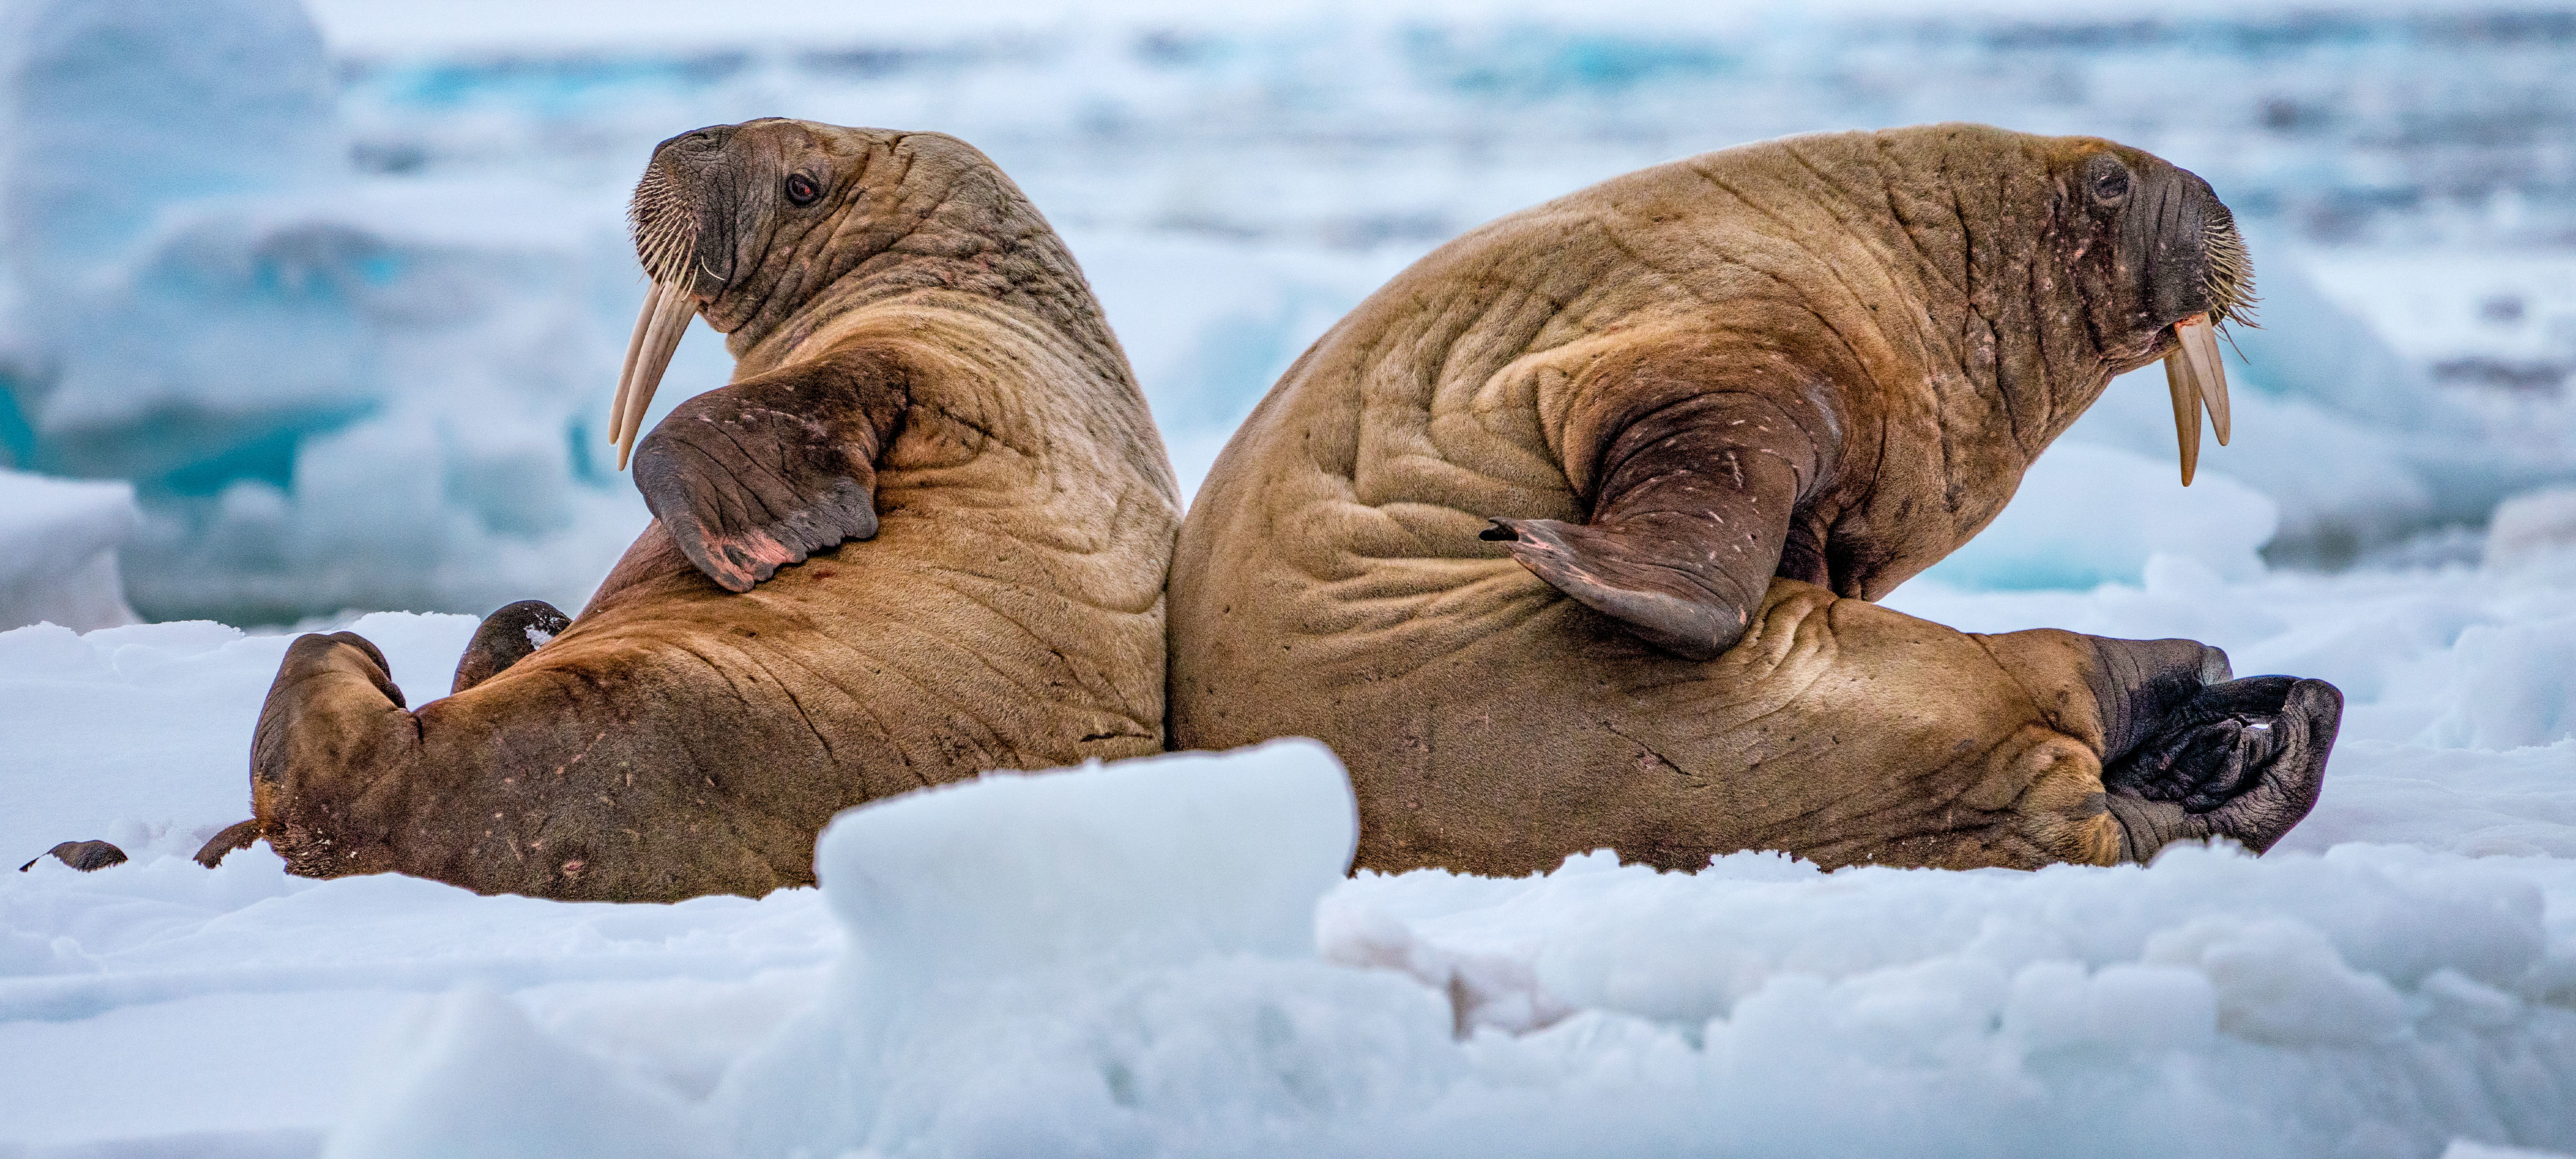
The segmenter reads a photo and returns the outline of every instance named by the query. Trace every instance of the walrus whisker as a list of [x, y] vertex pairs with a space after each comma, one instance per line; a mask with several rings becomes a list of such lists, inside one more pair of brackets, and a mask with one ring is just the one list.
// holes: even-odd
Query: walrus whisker
[[2222, 206], [2213, 211], [2213, 217], [2203, 227], [2203, 247], [2208, 263], [2206, 288], [2210, 299], [2215, 304], [2209, 313], [2209, 321], [2217, 327], [2233, 323], [2261, 329], [2254, 317], [2254, 310], [2260, 300], [2254, 293], [2250, 254], [2229, 213]]
[[632, 387], [623, 409], [617, 469], [625, 470], [640, 431], [641, 424], [696, 307], [691, 295], [683, 286], [665, 285], [651, 312], [650, 323], [639, 356]]
[[628, 218], [640, 260], [649, 278], [658, 283], [679, 284], [697, 254], [698, 216], [690, 210], [687, 194], [659, 165], [648, 167], [629, 205]]
[[664, 288], [661, 282], [649, 282], [647, 294], [632, 331], [611, 408], [607, 437], [612, 444], [622, 443], [624, 410], [630, 393], [635, 367], [653, 316], [657, 311]]

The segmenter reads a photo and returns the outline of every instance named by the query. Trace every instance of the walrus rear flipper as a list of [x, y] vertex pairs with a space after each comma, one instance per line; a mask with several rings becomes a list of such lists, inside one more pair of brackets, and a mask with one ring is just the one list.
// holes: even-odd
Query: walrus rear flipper
[[907, 400], [902, 371], [890, 359], [867, 352], [843, 352], [707, 392], [678, 406], [644, 439], [635, 462], [635, 477], [649, 507], [693, 565], [728, 591], [745, 592], [783, 566], [804, 561], [813, 552], [876, 535], [874, 459], [892, 437]]
[[2108, 803], [2124, 829], [2124, 860], [2146, 860], [2162, 844], [2226, 836], [2260, 854], [2281, 838], [2314, 807], [2340, 719], [2342, 695], [2328, 682], [2283, 676], [2264, 676], [2211, 684], [2171, 714], [2154, 732], [2103, 770]]
[[84, 872], [92, 872], [126, 862], [129, 858], [120, 848], [104, 840], [65, 841], [19, 867], [19, 873], [27, 872], [46, 856], [51, 856], [74, 869]]
[[246, 826], [254, 826], [296, 873], [321, 878], [389, 869], [382, 833], [351, 824], [353, 809], [373, 790], [416, 763], [421, 730], [379, 649], [363, 636], [344, 632], [301, 636], [290, 644], [254, 728], [251, 759], [253, 821], [231, 827], [215, 841], [243, 838]]
[[451, 687], [451, 694], [461, 693], [504, 671], [569, 626], [572, 619], [545, 601], [531, 599], [508, 604], [485, 618], [461, 657]]
[[1730, 392], [1689, 396], [1628, 421], [1593, 428], [1600, 448], [1591, 518], [1582, 526], [1549, 519], [1495, 519], [1481, 539], [1512, 542], [1513, 558], [1567, 595], [1621, 622], [1646, 643], [1691, 660], [1711, 660], [1739, 639], [1778, 571], [1795, 507], [1806, 484], [1819, 476], [1820, 452], [1807, 430], [1779, 405], [1757, 396]]
[[204, 843], [192, 859], [206, 869], [216, 869], [230, 853], [247, 848], [267, 832], [267, 822], [254, 818], [229, 825]]

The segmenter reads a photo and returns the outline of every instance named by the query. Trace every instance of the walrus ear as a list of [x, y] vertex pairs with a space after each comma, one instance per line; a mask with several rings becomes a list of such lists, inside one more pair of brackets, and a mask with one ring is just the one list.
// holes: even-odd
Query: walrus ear
[[1513, 557], [1540, 578], [1583, 604], [1621, 622], [1634, 636], [1659, 649], [1694, 661], [1714, 658], [1740, 638], [1780, 566], [1794, 508], [1805, 483], [1816, 476], [1819, 456], [1808, 433], [1777, 405], [1750, 393], [1718, 392], [1686, 397], [1605, 430], [1591, 515], [1582, 526], [1549, 519], [1495, 519], [1481, 539], [1510, 542]]
[[849, 539], [871, 539], [877, 530], [873, 460], [894, 435], [908, 396], [898, 367], [881, 356], [854, 351], [808, 361], [699, 395], [676, 408], [641, 442], [634, 477], [650, 509], [696, 568], [730, 592], [745, 592], [783, 567]]

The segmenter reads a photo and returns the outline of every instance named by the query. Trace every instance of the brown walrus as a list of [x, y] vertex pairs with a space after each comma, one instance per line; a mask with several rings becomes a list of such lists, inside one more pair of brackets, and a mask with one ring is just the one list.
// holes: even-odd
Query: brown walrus
[[575, 620], [530, 601], [487, 620], [460, 664], [454, 694], [408, 712], [376, 648], [353, 634], [306, 635], [291, 645], [257, 723], [251, 765], [254, 818], [209, 842], [204, 861], [263, 836], [302, 875], [403, 871], [476, 889], [566, 898], [656, 900], [811, 883], [815, 836], [838, 809], [991, 769], [1042, 768], [1163, 748], [1163, 581], [1179, 513], [1176, 484], [1128, 364], [1067, 247], [1011, 181], [977, 150], [951, 137], [767, 119], [685, 133], [658, 146], [635, 195], [637, 246], [653, 282], [610, 424], [622, 455], [691, 314], [725, 333], [738, 365], [731, 383], [682, 403], [639, 444], [635, 478], [656, 517]]
[[2150, 155], [2108, 142], [1948, 125], [1794, 138], [1716, 152], [1624, 176], [1483, 226], [1433, 252], [1370, 297], [1300, 357], [1231, 441], [1193, 503], [1172, 565], [1170, 695], [1175, 746], [1220, 748], [1290, 733], [1322, 738], [1350, 765], [1363, 814], [1358, 866], [1521, 874], [1599, 846], [1670, 869], [1743, 848], [1784, 849], [1828, 865], [2017, 866], [2142, 858], [2174, 839], [2222, 835], [2264, 849], [2313, 805], [2341, 706], [2331, 685], [2282, 677], [2230, 681], [2223, 654], [2190, 641], [2122, 642], [2047, 630], [1975, 637], [1868, 604], [1956, 548], [2001, 511], [2029, 464], [2120, 373], [2167, 355], [2188, 481], [2203, 402], [2223, 419], [2225, 394], [2210, 334], [2248, 304], [2250, 268], [2228, 212], [2203, 181]]

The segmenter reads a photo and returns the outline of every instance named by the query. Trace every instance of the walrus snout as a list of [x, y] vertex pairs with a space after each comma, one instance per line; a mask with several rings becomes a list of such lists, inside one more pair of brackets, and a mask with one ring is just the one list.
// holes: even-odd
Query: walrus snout
[[719, 124], [677, 135], [656, 146], [629, 204], [629, 222], [640, 260], [649, 278], [658, 283], [686, 286], [703, 299], [720, 294], [736, 268], [737, 218], [746, 210], [758, 212], [757, 182], [750, 171], [760, 167], [733, 147], [740, 126]]
[[2074, 179], [2078, 197], [2096, 218], [2116, 223], [2120, 268], [2137, 280], [2119, 294], [2134, 295], [2132, 320], [2153, 334], [2141, 357], [2163, 360], [2175, 417], [2181, 482], [2187, 487], [2195, 477], [2203, 410], [2221, 446], [2230, 442], [2231, 424], [2228, 388], [2217, 335], [2227, 323], [2254, 325], [2251, 257], [2231, 213], [2205, 179], [2150, 154], [2115, 146], [2090, 156]]
[[780, 182], [814, 188], [815, 175], [783, 172], [782, 158], [797, 148], [790, 138], [803, 131], [800, 122], [775, 121], [776, 131], [753, 134], [746, 130], [773, 122], [710, 126], [677, 135], [657, 145], [631, 198], [628, 214], [633, 242], [650, 286], [630, 339], [611, 412], [609, 440], [618, 447], [618, 468], [623, 471], [641, 434], [641, 423], [691, 317], [709, 308], [736, 285], [748, 259], [741, 249], [767, 236], [763, 223], [780, 202]]
[[[2234, 218], [2203, 178], [2149, 155], [2139, 154], [2134, 185], [2121, 226], [2124, 242], [2144, 270], [2145, 307], [2158, 327], [2196, 316], [2216, 322], [2226, 319], [2242, 304], [2235, 300], [2247, 271], [2241, 268], [2242, 238], [2234, 240], [2233, 252], [2239, 264], [2220, 267], [2212, 238], [2235, 238]], [[2091, 186], [2097, 191], [2104, 183], [2096, 179]]]
[[2160, 161], [2156, 211], [2138, 215], [2132, 228], [2151, 228], [2149, 296], [2156, 321], [2170, 320], [2172, 342], [2163, 359], [2176, 422], [2181, 483], [2188, 487], [2195, 477], [2203, 409], [2220, 446], [2230, 442], [2231, 424], [2228, 385], [2216, 335], [2230, 321], [2252, 325], [2251, 261], [2232, 215], [2203, 178]]
[[729, 148], [738, 126], [710, 126], [674, 136], [657, 146], [630, 200], [628, 219], [638, 258], [650, 284], [629, 342], [611, 410], [608, 440], [618, 447], [618, 469], [625, 469], [646, 412], [691, 317], [725, 290], [736, 267], [733, 220], [738, 208], [724, 193], [741, 187]]

